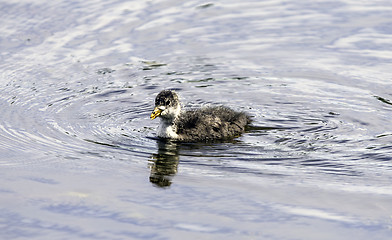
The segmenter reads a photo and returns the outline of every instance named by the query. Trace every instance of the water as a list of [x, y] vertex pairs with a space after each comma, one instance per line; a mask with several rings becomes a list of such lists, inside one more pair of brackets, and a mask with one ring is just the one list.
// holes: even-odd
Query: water
[[[388, 1], [215, 1], [112, 1], [90, 1], [19, 1], [0, 3], [1, 19], [0, 56], [0, 152], [1, 182], [0, 235], [2, 239], [336, 239], [390, 239], [392, 224], [392, 143], [392, 94], [391, 90], [392, 36], [391, 20], [392, 6]], [[159, 142], [154, 134], [158, 121], [149, 121], [155, 95], [164, 88], [176, 88], [188, 108], [209, 104], [223, 104], [253, 115], [253, 123], [245, 134], [231, 142], [204, 144], [179, 144]]]

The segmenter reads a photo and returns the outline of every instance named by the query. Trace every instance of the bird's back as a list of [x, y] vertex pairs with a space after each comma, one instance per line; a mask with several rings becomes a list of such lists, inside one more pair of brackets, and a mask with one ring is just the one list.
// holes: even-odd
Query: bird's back
[[196, 141], [206, 141], [221, 140], [233, 138], [245, 131], [245, 127], [250, 121], [248, 116], [242, 112], [237, 112], [229, 108], [221, 106], [216, 107], [205, 107], [200, 109], [183, 112], [176, 121], [177, 135], [178, 133], [179, 140], [191, 142]]

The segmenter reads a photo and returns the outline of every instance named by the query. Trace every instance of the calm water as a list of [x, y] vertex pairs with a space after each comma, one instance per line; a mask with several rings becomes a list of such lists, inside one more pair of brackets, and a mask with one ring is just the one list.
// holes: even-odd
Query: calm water
[[[0, 2], [1, 23], [0, 28], [0, 193], [0, 239], [324, 239], [391, 239], [392, 235], [392, 19], [392, 4], [388, 1], [216, 1], [212, 2], [198, 1], [34, 1]], [[164, 88], [173, 88], [179, 92], [186, 107], [196, 107], [206, 104], [223, 104], [253, 115], [253, 123], [245, 134], [231, 142], [208, 144], [179, 144], [159, 142], [154, 134], [159, 121], [149, 119], [155, 95]]]

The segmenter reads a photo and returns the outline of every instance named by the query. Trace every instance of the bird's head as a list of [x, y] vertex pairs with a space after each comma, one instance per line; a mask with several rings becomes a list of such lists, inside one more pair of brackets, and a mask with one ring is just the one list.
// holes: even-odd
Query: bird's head
[[179, 98], [176, 92], [175, 92], [171, 90], [162, 90], [157, 96], [155, 100], [155, 107], [150, 117], [151, 119], [155, 119], [156, 117], [160, 117], [164, 119], [170, 120], [174, 120], [180, 113], [181, 110]]

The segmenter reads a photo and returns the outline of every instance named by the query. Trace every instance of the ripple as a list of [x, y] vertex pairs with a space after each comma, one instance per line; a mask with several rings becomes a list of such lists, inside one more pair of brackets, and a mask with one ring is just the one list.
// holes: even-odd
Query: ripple
[[[4, 160], [2, 164], [15, 166], [20, 165], [36, 164], [40, 162], [51, 162], [55, 164], [63, 158], [80, 158], [84, 155], [107, 157], [110, 151], [115, 158], [129, 158], [129, 155], [136, 153], [145, 157], [154, 148], [154, 144], [149, 140], [145, 140], [145, 134], [151, 130], [149, 126], [145, 126], [145, 121], [148, 117], [150, 112], [149, 105], [133, 98], [133, 94], [127, 89], [118, 89], [100, 90], [100, 88], [90, 88], [94, 91], [79, 90], [67, 87], [49, 86], [40, 86], [40, 94], [36, 94], [36, 90], [31, 88], [11, 88], [10, 94], [14, 96], [11, 101], [9, 97], [2, 97], [0, 105], [4, 117], [0, 123], [0, 142], [5, 148], [3, 153], [8, 155], [12, 152], [32, 153], [38, 158], [29, 163], [16, 159]], [[50, 156], [58, 156], [54, 162]]]

